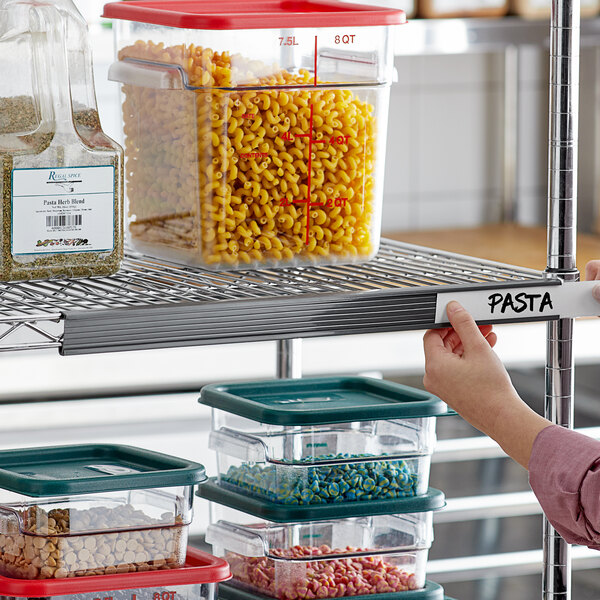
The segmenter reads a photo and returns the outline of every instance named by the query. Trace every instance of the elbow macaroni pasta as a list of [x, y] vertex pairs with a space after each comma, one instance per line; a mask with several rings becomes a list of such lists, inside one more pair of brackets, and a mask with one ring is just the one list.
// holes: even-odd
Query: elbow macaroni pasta
[[[376, 122], [372, 105], [356, 96], [350, 89], [311, 87], [312, 77], [305, 69], [296, 74], [281, 71], [266, 76], [264, 65], [192, 45], [167, 46], [141, 41], [120, 51], [119, 58], [131, 58], [182, 65], [194, 90], [162, 90], [125, 84], [123, 110], [131, 239], [139, 248], [196, 265], [229, 268], [269, 264], [302, 263], [368, 259], [373, 255], [377, 244], [374, 170], [376, 141]], [[311, 207], [308, 244], [306, 240], [306, 204], [293, 201], [307, 199], [309, 178]], [[307, 133], [313, 104], [313, 140], [311, 157], [307, 137], [297, 137]], [[239, 81], [264, 89], [248, 90], [235, 84]], [[334, 138], [343, 138], [343, 144], [329, 141]]]

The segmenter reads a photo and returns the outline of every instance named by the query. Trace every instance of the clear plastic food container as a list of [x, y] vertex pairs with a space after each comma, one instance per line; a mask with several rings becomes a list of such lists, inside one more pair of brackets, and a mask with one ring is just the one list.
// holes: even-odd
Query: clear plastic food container
[[91, 55], [87, 38], [87, 25], [71, 0], [0, 0], [0, 78], [2, 85], [0, 96], [0, 166], [2, 170], [2, 232], [0, 236], [0, 281], [29, 279], [102, 276], [114, 273], [119, 269], [123, 254], [123, 149], [103, 133], [96, 104]]
[[21, 579], [61, 579], [84, 576], [107, 575], [171, 569], [183, 565], [192, 510], [194, 485], [206, 480], [202, 465], [161, 454], [126, 446], [85, 445], [0, 452], [0, 575]]
[[266, 0], [241, 4], [235, 0], [187, 1], [136, 1], [107, 3], [103, 17], [115, 19], [118, 58], [108, 77], [122, 83], [130, 244], [144, 253], [202, 267], [221, 269], [363, 261], [373, 257], [379, 247], [389, 90], [393, 74], [393, 29], [406, 20], [402, 10], [362, 6], [327, 0]]
[[218, 584], [230, 578], [229, 565], [223, 560], [190, 547], [187, 552], [185, 566], [166, 572], [141, 572], [58, 580], [28, 581], [0, 576], [0, 600], [23, 600], [33, 598], [42, 598], [56, 600], [118, 600], [216, 600]]
[[220, 439], [217, 446], [221, 449], [217, 459], [221, 484], [244, 490], [251, 494], [266, 498], [274, 502], [286, 504], [318, 504], [409, 497], [425, 493], [428, 487], [430, 455], [396, 460], [375, 459], [367, 455], [349, 455], [340, 454], [306, 459], [302, 462], [283, 464], [277, 464], [272, 461], [252, 462], [254, 456], [249, 452], [245, 458], [234, 458], [226, 454], [232, 448]]
[[448, 409], [442, 401], [426, 392], [398, 384], [368, 378], [344, 377], [209, 385], [202, 389], [200, 402], [212, 407], [212, 428], [208, 446], [217, 452], [218, 476], [220, 484], [278, 503], [298, 505], [393, 499], [418, 495], [427, 492], [431, 456], [435, 442], [435, 416], [446, 414]]
[[315, 521], [279, 523], [255, 519], [246, 514], [212, 503], [211, 508], [211, 525], [207, 528], [206, 541], [212, 545], [214, 554], [225, 558], [230, 563], [234, 585], [282, 600], [341, 597], [401, 592], [422, 589], [425, 584], [427, 554], [433, 540], [432, 511], [398, 515], [385, 515]]
[[[432, 581], [426, 581], [422, 589], [395, 593], [387, 593], [385, 597], [388, 600], [453, 600], [452, 598], [445, 596], [442, 586]], [[229, 582], [219, 586], [219, 600], [264, 600], [269, 598], [268, 596], [237, 587]]]

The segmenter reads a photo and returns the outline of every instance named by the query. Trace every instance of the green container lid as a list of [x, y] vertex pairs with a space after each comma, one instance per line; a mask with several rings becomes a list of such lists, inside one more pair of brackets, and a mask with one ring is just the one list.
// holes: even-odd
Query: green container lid
[[425, 391], [396, 383], [365, 377], [328, 377], [262, 381], [258, 382], [212, 384], [202, 388], [199, 402], [261, 423], [286, 426], [313, 425], [359, 421], [384, 420], [404, 418], [431, 417], [453, 414], [442, 400]]
[[[372, 594], [361, 596], [354, 596], [357, 598], [363, 598], [366, 600], [444, 600], [444, 592], [442, 586], [434, 582], [427, 581], [424, 588], [410, 591], [393, 593]], [[220, 583], [218, 590], [218, 600], [273, 600], [273, 598], [268, 596], [255, 593], [241, 589], [230, 583]]]
[[199, 487], [196, 494], [205, 499], [252, 515], [272, 522], [283, 523], [318, 521], [345, 518], [391, 514], [404, 514], [438, 510], [445, 506], [445, 497], [443, 492], [430, 487], [425, 495], [418, 496], [378, 500], [345, 502], [315, 505], [287, 505], [275, 503], [268, 500], [252, 497], [221, 486], [217, 482], [215, 478], [210, 478], [208, 482]]
[[132, 489], [143, 489], [193, 485], [206, 481], [205, 469], [201, 464], [155, 452], [125, 445], [89, 444], [0, 451], [0, 488], [32, 497], [47, 497], [85, 494]]

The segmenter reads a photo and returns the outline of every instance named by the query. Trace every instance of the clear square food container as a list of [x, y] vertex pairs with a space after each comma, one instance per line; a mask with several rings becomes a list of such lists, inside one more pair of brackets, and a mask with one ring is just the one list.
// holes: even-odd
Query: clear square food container
[[206, 541], [212, 545], [214, 554], [225, 557], [231, 568], [233, 585], [281, 600], [343, 597], [394, 593], [421, 589], [425, 586], [427, 554], [433, 540], [432, 511], [427, 511], [396, 515], [384, 515], [299, 522], [289, 521], [283, 523], [260, 520], [246, 514], [212, 503], [211, 508], [211, 525], [207, 528]]
[[0, 452], [0, 575], [20, 579], [60, 579], [164, 570], [184, 565], [189, 525], [192, 515], [194, 485], [206, 480], [203, 465], [158, 453], [127, 446], [103, 445], [81, 445], [4, 451]]
[[264, 0], [244, 4], [233, 0], [189, 1], [135, 1], [107, 3], [103, 16], [115, 20], [117, 60], [110, 70], [109, 78], [122, 84], [123, 116], [130, 245], [146, 254], [206, 268], [227, 269], [290, 265], [347, 263], [367, 260], [377, 253], [380, 237], [389, 90], [393, 77], [393, 31], [406, 18], [401, 10], [362, 6], [329, 0]]
[[442, 401], [426, 392], [395, 383], [360, 377], [338, 377], [209, 385], [202, 389], [200, 402], [212, 407], [212, 427], [208, 446], [217, 452], [218, 477], [220, 484], [278, 503], [289, 505], [313, 505], [357, 501], [388, 500], [419, 495], [427, 492], [431, 456], [435, 442], [436, 416], [447, 414], [447, 407]]
[[[395, 593], [386, 593], [382, 600], [455, 600], [444, 595], [444, 590], [440, 584], [427, 580], [423, 588], [416, 590], [412, 590]], [[228, 582], [219, 586], [219, 600], [269, 600], [268, 596], [240, 588]], [[379, 595], [375, 594], [368, 597], [373, 600], [379, 600]]]
[[0, 576], [0, 600], [21, 600], [42, 598], [51, 600], [217, 600], [218, 584], [231, 578], [229, 566], [224, 560], [190, 547], [187, 552], [186, 564], [181, 567], [167, 572], [140, 572], [69, 579], [55, 579], [31, 581]]

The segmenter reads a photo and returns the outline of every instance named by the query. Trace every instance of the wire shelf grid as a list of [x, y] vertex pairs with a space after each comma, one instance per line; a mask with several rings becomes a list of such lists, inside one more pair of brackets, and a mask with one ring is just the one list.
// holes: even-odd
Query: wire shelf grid
[[541, 272], [461, 256], [402, 243], [385, 240], [377, 257], [366, 264], [283, 268], [277, 269], [222, 272], [212, 272], [149, 258], [137, 253], [128, 253], [122, 269], [118, 274], [108, 277], [72, 280], [51, 280], [0, 284], [0, 321], [57, 319], [66, 311], [95, 310], [176, 304], [184, 302], [213, 302], [265, 298], [276, 298], [306, 294], [347, 293], [403, 288], [410, 289], [446, 285], [470, 285], [542, 279]]
[[[540, 282], [544, 277], [542, 272], [387, 240], [383, 240], [378, 256], [368, 263], [223, 272], [213, 272], [155, 259], [133, 252], [128, 252], [122, 269], [115, 276], [74, 280], [50, 280], [0, 284], [0, 351], [59, 347], [64, 355], [123, 350], [347, 334], [424, 328], [432, 325], [437, 291], [450, 288], [515, 285]], [[21, 341], [24, 332], [37, 339]], [[57, 322], [64, 330], [57, 333]]]

